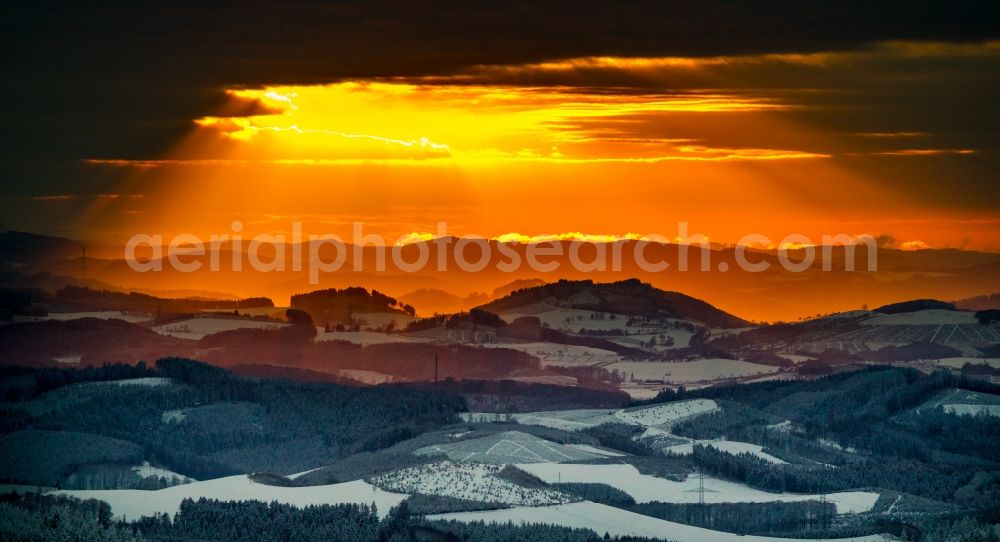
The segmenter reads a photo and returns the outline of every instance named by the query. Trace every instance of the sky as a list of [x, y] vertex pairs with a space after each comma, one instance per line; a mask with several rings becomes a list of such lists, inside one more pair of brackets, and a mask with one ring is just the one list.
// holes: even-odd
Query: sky
[[606, 236], [677, 235], [678, 223], [723, 244], [757, 233], [778, 241], [788, 235], [872, 235], [897, 248], [953, 247], [1000, 252], [1000, 144], [996, 98], [1000, 85], [1000, 8], [987, 2], [871, 2], [823, 6], [796, 2], [542, 2], [515, 6], [460, 3], [383, 2], [124, 5], [42, 3], [4, 8], [4, 61], [0, 223], [3, 227], [83, 239], [122, 241], [135, 233], [224, 235], [239, 220], [249, 233], [286, 233], [299, 221], [308, 233], [348, 235], [355, 221], [390, 240], [421, 237], [447, 222], [448, 233], [508, 239], [571, 233]]

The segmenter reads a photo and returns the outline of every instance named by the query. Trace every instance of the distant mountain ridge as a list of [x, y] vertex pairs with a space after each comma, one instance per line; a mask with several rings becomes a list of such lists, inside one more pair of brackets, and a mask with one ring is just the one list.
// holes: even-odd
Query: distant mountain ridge
[[474, 292], [464, 297], [456, 295], [442, 289], [430, 288], [422, 288], [400, 296], [398, 301], [415, 307], [423, 315], [428, 315], [436, 313], [447, 313], [458, 312], [475, 306], [491, 299], [487, 294], [480, 292]]
[[615, 313], [633, 316], [678, 318], [702, 323], [710, 327], [733, 328], [748, 327], [749, 322], [715, 307], [705, 301], [677, 292], [661, 290], [636, 278], [608, 283], [596, 283], [591, 280], [562, 280], [552, 283], [518, 290], [502, 298], [478, 307], [491, 312], [498, 313], [540, 302], [548, 302], [570, 308]]
[[[741, 268], [733, 247], [714, 246], [708, 253], [710, 265], [681, 267], [680, 261], [695, 262], [705, 256], [697, 246], [627, 240], [605, 247], [609, 253], [621, 252], [621, 265], [587, 272], [576, 270], [568, 259], [569, 242], [556, 243], [560, 255], [550, 258], [558, 266], [545, 272], [523, 265], [510, 273], [497, 268], [507, 260], [496, 241], [489, 241], [490, 255], [483, 270], [464, 271], [451, 252], [432, 242], [402, 246], [403, 261], [416, 261], [425, 250], [431, 262], [445, 261], [445, 267], [430, 265], [416, 273], [400, 269], [388, 257], [385, 272], [378, 272], [377, 247], [348, 245], [343, 267], [336, 272], [322, 273], [318, 282], [311, 280], [306, 268], [262, 273], [245, 264], [239, 273], [224, 263], [247, 258], [244, 250], [225, 243], [219, 247], [220, 270], [212, 272], [208, 255], [194, 259], [204, 264], [197, 272], [180, 272], [164, 260], [162, 272], [137, 272], [127, 265], [124, 246], [7, 231], [0, 234], [0, 284], [4, 287], [39, 287], [51, 293], [66, 285], [84, 285], [96, 289], [145, 292], [164, 297], [177, 297], [176, 292], [204, 292], [207, 297], [234, 299], [265, 295], [284, 307], [292, 295], [312, 290], [363, 285], [399, 298], [404, 293], [430, 288], [462, 297], [471, 292], [491, 292], [490, 287], [503, 283], [491, 296], [497, 298], [541, 280], [551, 282], [562, 279], [610, 282], [636, 278], [663, 289], [681, 291], [750, 320], [779, 322], [921, 298], [959, 300], [1000, 290], [1000, 254], [953, 249], [931, 249], [911, 251], [879, 247], [876, 272], [865, 271], [869, 256], [864, 245], [851, 248], [857, 272], [846, 271], [847, 250], [843, 247], [832, 248], [832, 270], [824, 271], [821, 257], [804, 273], [785, 272], [774, 251], [747, 250], [751, 260], [769, 265], [766, 271], [752, 272]], [[438, 306], [410, 303], [424, 314], [466, 309], [474, 305], [465, 300], [465, 307], [444, 303]], [[504, 249], [523, 263], [532, 244], [506, 243]], [[666, 263], [664, 271], [647, 271], [634, 257], [641, 252], [645, 261]], [[338, 257], [334, 246], [321, 246], [317, 256], [328, 263]], [[264, 258], [273, 258], [275, 250], [289, 250], [292, 245], [284, 244], [276, 248], [262, 247]], [[148, 245], [136, 253], [141, 261], [152, 256]], [[790, 257], [797, 262], [803, 255], [793, 250]], [[305, 255], [312, 249], [299, 246]], [[86, 244], [86, 262], [81, 259]]]

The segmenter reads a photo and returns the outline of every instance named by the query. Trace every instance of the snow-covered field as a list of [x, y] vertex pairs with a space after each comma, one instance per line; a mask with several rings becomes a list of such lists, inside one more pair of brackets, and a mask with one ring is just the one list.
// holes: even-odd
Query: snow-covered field
[[602, 452], [595, 453], [574, 447], [560, 444], [518, 431], [509, 431], [474, 439], [469, 439], [451, 443], [439, 444], [418, 449], [414, 453], [418, 455], [427, 455], [437, 453], [443, 453], [453, 461], [497, 464], [518, 463], [581, 461], [599, 458], [606, 454]]
[[551, 489], [525, 488], [497, 476], [504, 466], [479, 463], [455, 463], [448, 461], [435, 463], [402, 469], [378, 475], [371, 479], [372, 484], [390, 491], [451, 497], [482, 502], [523, 506], [537, 506], [572, 502], [575, 498]]
[[252, 482], [245, 474], [171, 487], [155, 491], [133, 490], [63, 490], [56, 493], [83, 499], [97, 499], [109, 503], [115, 516], [133, 520], [143, 516], [165, 513], [172, 515], [177, 511], [183, 499], [188, 498], [194, 499], [203, 498], [230, 501], [246, 501], [277, 502], [301, 507], [322, 504], [376, 504], [380, 515], [385, 516], [391, 508], [399, 504], [408, 495], [384, 491], [361, 480], [331, 485], [303, 487], [276, 487]]
[[[699, 499], [698, 490], [700, 482], [697, 476], [689, 475], [683, 483], [643, 474], [630, 464], [607, 464], [603, 465], [542, 463], [517, 465], [521, 469], [548, 483], [602, 483], [619, 489], [629, 494], [638, 503], [654, 502], [681, 503], [697, 503]], [[794, 502], [820, 499], [820, 495], [773, 493], [755, 489], [743, 484], [705, 477], [704, 485], [707, 491], [704, 495], [705, 503], [766, 502]], [[825, 495], [827, 499], [835, 504], [839, 514], [866, 512], [873, 507], [879, 495], [873, 492], [840, 492]]]
[[[789, 542], [793, 539], [740, 535], [711, 530], [667, 521], [588, 501], [542, 507], [523, 507], [486, 511], [454, 513], [433, 515], [428, 519], [452, 520], [464, 522], [482, 521], [487, 523], [552, 524], [568, 527], [592, 529], [600, 536], [606, 533], [615, 536], [634, 536], [666, 539], [681, 542]], [[886, 538], [880, 535], [839, 539], [844, 542], [886, 542]], [[824, 542], [824, 539], [812, 539], [812, 542]], [[829, 542], [835, 539], [825, 539]]]
[[197, 340], [214, 333], [238, 329], [277, 329], [289, 325], [283, 323], [236, 318], [228, 318], [212, 316], [203, 316], [152, 327], [154, 331], [160, 334], [184, 339]]
[[664, 426], [689, 417], [716, 411], [720, 407], [711, 399], [694, 399], [692, 400], [678, 401], [637, 408], [622, 410], [615, 413], [616, 417], [623, 421], [648, 427], [653, 426]]
[[778, 371], [779, 367], [757, 364], [743, 361], [717, 358], [708, 358], [685, 362], [650, 362], [622, 361], [604, 367], [609, 371], [616, 370], [624, 376], [626, 380], [651, 380], [662, 381], [677, 384], [684, 384], [715, 380], [773, 373]]

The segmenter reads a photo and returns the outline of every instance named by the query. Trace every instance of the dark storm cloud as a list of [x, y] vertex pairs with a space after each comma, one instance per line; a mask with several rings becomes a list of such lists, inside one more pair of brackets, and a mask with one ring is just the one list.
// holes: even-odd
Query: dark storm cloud
[[[597, 55], [636, 56], [709, 56], [856, 50], [879, 40], [974, 41], [999, 37], [998, 4], [990, 2], [832, 2], [826, 7], [811, 2], [689, 1], [602, 2], [590, 1], [532, 2], [504, 5], [480, 2], [421, 2], [385, 0], [346, 2], [267, 2], [53, 3], [43, 2], [7, 7], [3, 17], [4, 76], [0, 88], [3, 107], [2, 158], [5, 195], [98, 194], [115, 189], [120, 170], [81, 166], [81, 158], [149, 158], [159, 156], [191, 129], [191, 119], [217, 111], [226, 104], [222, 87], [331, 82], [341, 78], [451, 75], [484, 64], [514, 64]], [[906, 124], [904, 111], [899, 122], [845, 122], [844, 131], [893, 129]], [[876, 100], [894, 102], [895, 97], [876, 95]], [[979, 130], [980, 121], [962, 113]]]
[[13, 9], [7, 16], [8, 38], [19, 53], [9, 60], [27, 73], [59, 72], [69, 77], [133, 79], [138, 73], [153, 80], [172, 74], [209, 83], [240, 84], [321, 82], [332, 78], [447, 73], [474, 64], [506, 64], [591, 55], [650, 56], [701, 56], [852, 49], [865, 42], [899, 39], [972, 40], [996, 37], [997, 8], [989, 2], [839, 2], [824, 6], [806, 2], [694, 1], [597, 2], [593, 1], [532, 2], [499, 5], [483, 2], [421, 2], [387, 0], [347, 2], [248, 2], [148, 3], [67, 3], [59, 7], [44, 2]]
[[605, 90], [621, 93], [665, 93], [681, 96], [709, 92], [776, 105], [783, 109], [767, 111], [766, 118], [737, 111], [711, 113], [663, 111], [634, 113], [618, 116], [581, 117], [553, 122], [561, 130], [585, 138], [675, 141], [718, 148], [794, 149], [803, 152], [831, 155], [840, 167], [855, 171], [919, 201], [940, 206], [995, 209], [1000, 203], [1000, 193], [993, 188], [1000, 165], [1000, 141], [997, 136], [1000, 114], [993, 97], [1000, 88], [1000, 43], [970, 44], [899, 42], [875, 44], [854, 51], [797, 55], [767, 55], [703, 58], [690, 65], [686, 62], [606, 63], [595, 61], [513, 67], [478, 67], [459, 80], [470, 84], [497, 82], [519, 85], [567, 85], [565, 92]]

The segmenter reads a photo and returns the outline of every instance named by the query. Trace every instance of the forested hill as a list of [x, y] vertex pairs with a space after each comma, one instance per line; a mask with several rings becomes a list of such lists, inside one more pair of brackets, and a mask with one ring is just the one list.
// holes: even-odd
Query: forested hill
[[0, 482], [61, 485], [86, 465], [150, 461], [182, 475], [203, 479], [245, 472], [271, 471], [286, 474], [309, 469], [360, 451], [378, 449], [456, 420], [456, 413], [466, 409], [462, 398], [430, 389], [414, 389], [394, 386], [358, 388], [328, 383], [303, 383], [242, 377], [203, 363], [179, 358], [159, 359], [155, 368], [112, 366], [101, 369], [4, 369], [0, 454], [6, 459], [0, 469]]
[[309, 313], [316, 323], [337, 323], [350, 325], [357, 314], [362, 313], [388, 313], [413, 316], [416, 312], [413, 307], [375, 290], [369, 291], [362, 287], [350, 287], [341, 289], [334, 288], [293, 295], [291, 299], [291, 306]]
[[824, 492], [871, 487], [911, 494], [980, 511], [995, 522], [1000, 505], [1000, 462], [996, 453], [1000, 437], [1000, 418], [988, 415], [958, 416], [935, 403], [934, 398], [959, 393], [992, 397], [1000, 392], [1000, 386], [963, 377], [941, 370], [929, 375], [910, 369], [876, 366], [860, 371], [837, 374], [812, 381], [776, 381], [662, 393], [653, 403], [695, 398], [713, 399], [721, 405], [720, 412], [676, 424], [672, 430], [680, 436], [703, 439], [721, 438], [758, 444], [790, 463], [779, 469], [757, 458], [724, 454], [707, 447], [695, 447], [694, 460], [704, 472], [773, 491]]
[[677, 292], [660, 290], [637, 279], [629, 279], [611, 283], [596, 283], [590, 280], [571, 281], [566, 280], [518, 290], [500, 299], [491, 302], [478, 308], [495, 313], [499, 313], [541, 302], [561, 305], [571, 308], [647, 317], [667, 317], [695, 321], [711, 327], [734, 328], [749, 326], [748, 322], [713, 306], [705, 301]]

